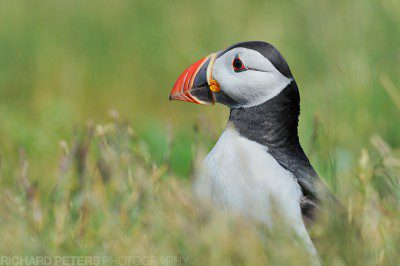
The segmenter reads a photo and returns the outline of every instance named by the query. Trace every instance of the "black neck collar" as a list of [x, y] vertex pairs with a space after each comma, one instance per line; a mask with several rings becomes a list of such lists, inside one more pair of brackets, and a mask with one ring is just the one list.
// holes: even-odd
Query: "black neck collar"
[[298, 179], [300, 183], [304, 182], [309, 183], [302, 186], [304, 193], [313, 195], [315, 191], [308, 191], [308, 185], [311, 185], [316, 173], [311, 165], [300, 144], [298, 134], [298, 119], [300, 112], [300, 98], [298, 88], [296, 83], [293, 80], [280, 94], [260, 105], [246, 108], [244, 107], [231, 109], [229, 123], [233, 124], [238, 131], [240, 135], [250, 140], [255, 141], [267, 147], [268, 151], [278, 162], [283, 167], [294, 175]]

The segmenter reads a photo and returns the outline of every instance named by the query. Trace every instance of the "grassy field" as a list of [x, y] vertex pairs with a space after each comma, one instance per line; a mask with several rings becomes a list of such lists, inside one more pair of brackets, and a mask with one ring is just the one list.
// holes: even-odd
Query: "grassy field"
[[214, 144], [226, 123], [228, 111], [224, 106], [206, 107], [167, 101], [175, 78], [189, 65], [203, 56], [239, 41], [262, 40], [274, 44], [288, 61], [301, 93], [300, 137], [304, 148], [317, 172], [347, 208], [350, 228], [333, 219], [322, 219], [312, 232], [323, 261], [328, 265], [398, 265], [400, 260], [400, 4], [397, 0], [347, 1], [199, 1], [144, 1], [0, 1], [0, 256], [24, 255], [45, 256], [185, 256], [192, 265], [306, 264], [308, 259], [304, 251], [282, 227], [272, 231], [197, 203], [191, 196], [190, 181], [201, 159]]

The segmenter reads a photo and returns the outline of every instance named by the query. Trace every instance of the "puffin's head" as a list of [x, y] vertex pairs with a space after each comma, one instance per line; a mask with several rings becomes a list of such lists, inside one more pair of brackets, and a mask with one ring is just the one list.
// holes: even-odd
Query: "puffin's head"
[[178, 100], [206, 105], [211, 105], [217, 102], [227, 105], [231, 108], [256, 106], [263, 103], [277, 95], [287, 86], [293, 81], [293, 77], [285, 60], [276, 48], [270, 44], [258, 41], [244, 42], [236, 44], [224, 50], [210, 55], [193, 64], [180, 75], [173, 88], [170, 96], [170, 100]]

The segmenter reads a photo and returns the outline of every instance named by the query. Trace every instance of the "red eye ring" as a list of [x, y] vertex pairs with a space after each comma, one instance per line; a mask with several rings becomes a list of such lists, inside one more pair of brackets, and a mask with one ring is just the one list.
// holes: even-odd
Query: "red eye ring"
[[237, 56], [236, 56], [233, 61], [232, 64], [233, 68], [235, 72], [238, 72], [246, 70], [246, 68], [242, 60]]

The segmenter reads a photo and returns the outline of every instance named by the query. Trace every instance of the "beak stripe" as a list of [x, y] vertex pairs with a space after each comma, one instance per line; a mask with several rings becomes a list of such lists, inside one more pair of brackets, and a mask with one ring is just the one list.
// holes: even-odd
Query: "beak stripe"
[[184, 80], [181, 85], [181, 93], [184, 94], [185, 82], [188, 74], [186, 72], [184, 79]]
[[181, 91], [180, 95], [184, 97], [186, 99], [190, 101], [192, 101], [199, 102], [191, 96], [189, 91], [185, 91], [185, 88], [191, 88], [188, 85], [188, 84], [190, 81], [188, 78], [188, 73], [185, 74], [181, 87]]
[[210, 55], [210, 62], [207, 69], [207, 81], [209, 85], [211, 85], [212, 77], [212, 72], [213, 66], [217, 57], [217, 53], [214, 53]]
[[186, 92], [185, 94], [184, 88], [185, 88], [187, 84], [186, 82], [188, 74], [187, 72], [182, 83], [181, 88], [181, 94], [179, 94], [188, 100], [192, 100], [189, 93]]

